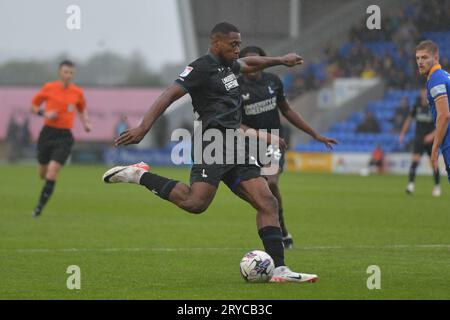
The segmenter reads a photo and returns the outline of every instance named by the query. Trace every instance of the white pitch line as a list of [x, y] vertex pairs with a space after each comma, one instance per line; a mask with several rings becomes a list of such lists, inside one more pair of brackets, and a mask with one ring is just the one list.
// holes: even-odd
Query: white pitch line
[[[0, 249], [0, 252], [34, 253], [66, 252], [146, 252], [144, 251], [153, 252], [165, 252], [188, 251], [237, 251], [237, 250], [241, 251], [250, 250], [250, 248], [224, 247], [185, 247], [183, 248], [38, 248]], [[296, 250], [331, 250], [354, 249], [450, 249], [450, 244], [427, 244], [409, 245], [394, 244], [390, 245], [385, 245], [379, 246], [367, 245], [345, 246], [313, 246], [297, 247]]]

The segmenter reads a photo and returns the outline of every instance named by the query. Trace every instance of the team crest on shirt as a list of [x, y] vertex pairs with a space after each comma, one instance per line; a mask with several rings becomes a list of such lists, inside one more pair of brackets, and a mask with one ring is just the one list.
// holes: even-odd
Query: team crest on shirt
[[75, 109], [75, 105], [71, 104], [69, 104], [67, 108], [68, 113], [69, 112], [73, 112]]
[[274, 94], [274, 90], [272, 89], [270, 85], [268, 87], [269, 94]]
[[242, 97], [244, 101], [246, 101], [250, 99], [250, 93], [245, 93], [247, 94], [242, 94]]
[[185, 78], [184, 77], [188, 76], [193, 69], [194, 68], [190, 66], [186, 66], [185, 70], [178, 76]]

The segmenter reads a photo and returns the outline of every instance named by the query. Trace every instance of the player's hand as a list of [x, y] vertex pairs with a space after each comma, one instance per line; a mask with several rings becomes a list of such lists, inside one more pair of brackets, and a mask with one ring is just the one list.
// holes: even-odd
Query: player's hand
[[284, 66], [292, 67], [296, 65], [300, 65], [303, 64], [304, 61], [302, 57], [297, 54], [293, 53], [289, 53], [281, 57], [281, 60]]
[[432, 149], [431, 158], [431, 162], [434, 170], [436, 173], [439, 169], [438, 160], [439, 154], [439, 150], [437, 146], [433, 145]]
[[85, 123], [84, 125], [84, 129], [86, 132], [90, 132], [92, 130], [92, 126], [91, 123]]
[[333, 145], [337, 145], [338, 143], [338, 141], [334, 139], [318, 135], [320, 136], [316, 137], [316, 140], [325, 144], [326, 147], [330, 150], [334, 149], [333, 148]]
[[47, 118], [49, 120], [55, 120], [57, 117], [57, 112], [55, 111], [49, 111], [45, 112], [45, 118]]
[[115, 140], [115, 144], [116, 146], [133, 144], [137, 144], [143, 139], [147, 132], [146, 130], [139, 126], [134, 128], [128, 129], [121, 133], [120, 137], [119, 137]]
[[427, 144], [431, 144], [434, 140], [434, 133], [429, 133], [431, 134], [427, 134], [424, 138], [424, 143]]
[[268, 135], [267, 143], [273, 145], [274, 141], [278, 140], [278, 145], [280, 149], [285, 150], [288, 148], [288, 147], [284, 139], [278, 136], [271, 134]]

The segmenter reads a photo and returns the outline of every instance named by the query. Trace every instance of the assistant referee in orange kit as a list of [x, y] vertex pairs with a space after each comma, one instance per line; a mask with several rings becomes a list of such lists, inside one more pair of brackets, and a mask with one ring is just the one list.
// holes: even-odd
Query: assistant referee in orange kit
[[[33, 98], [32, 103], [31, 112], [44, 118], [44, 126], [41, 131], [38, 139], [37, 148], [39, 167], [39, 174], [42, 179], [45, 179], [45, 184], [41, 192], [38, 204], [33, 211], [33, 217], [38, 217], [54, 190], [56, 180], [60, 170], [68, 158], [71, 152], [74, 140], [71, 130], [73, 126], [76, 111], [78, 111], [85, 130], [88, 133], [92, 128], [86, 108], [86, 103], [82, 89], [74, 84], [72, 82], [75, 72], [75, 66], [71, 61], [65, 60], [60, 63], [58, 71], [59, 80], [47, 83], [43, 87]], [[45, 107], [41, 109], [41, 105], [45, 102]]]

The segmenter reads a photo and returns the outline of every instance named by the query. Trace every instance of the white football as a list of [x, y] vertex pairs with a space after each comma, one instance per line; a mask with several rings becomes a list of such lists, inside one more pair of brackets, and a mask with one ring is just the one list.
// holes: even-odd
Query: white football
[[245, 254], [240, 263], [240, 271], [242, 276], [246, 281], [251, 282], [268, 282], [272, 275], [273, 271], [275, 267], [274, 262], [270, 255], [263, 251], [258, 250], [254, 250]]

